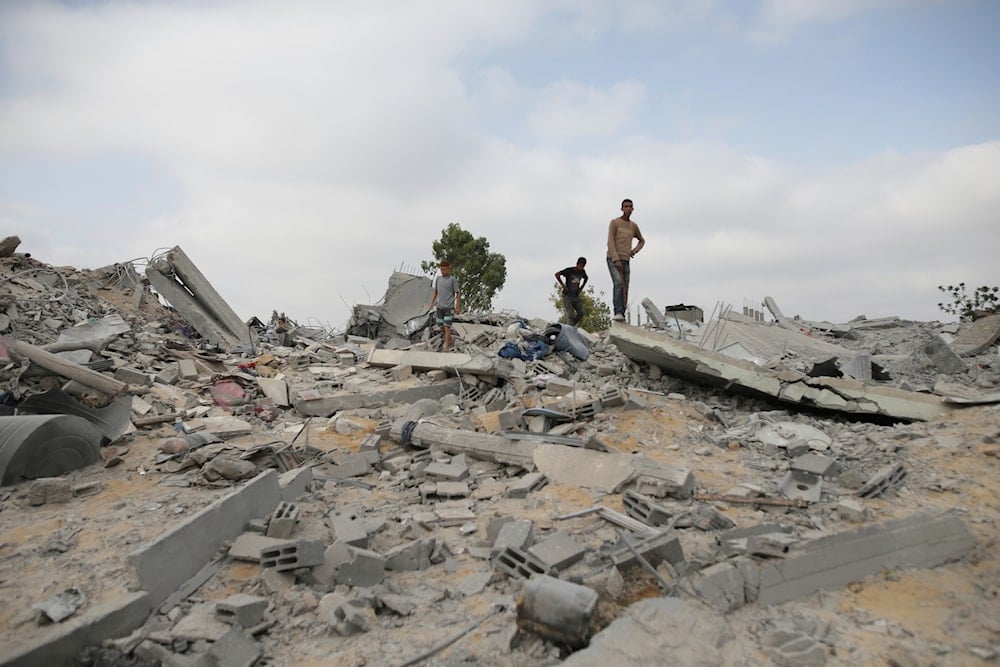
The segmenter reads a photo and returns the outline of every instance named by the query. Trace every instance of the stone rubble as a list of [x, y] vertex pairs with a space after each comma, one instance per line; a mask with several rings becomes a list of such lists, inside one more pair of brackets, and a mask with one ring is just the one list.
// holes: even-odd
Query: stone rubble
[[[409, 664], [425, 652], [427, 664], [647, 664], [668, 650], [678, 664], [823, 665], [852, 653], [845, 636], [878, 619], [824, 621], [822, 591], [882, 575], [883, 567], [926, 567], [974, 556], [979, 545], [958, 511], [940, 519], [909, 511], [900, 524], [881, 522], [894, 498], [950, 491], [969, 482], [962, 474], [927, 466], [909, 453], [927, 442], [956, 451], [987, 445], [986, 465], [997, 466], [996, 395], [1000, 369], [991, 322], [964, 336], [967, 327], [862, 318], [839, 326], [786, 318], [769, 299], [776, 326], [804, 330], [828, 347], [785, 347], [771, 359], [762, 340], [723, 345], [731, 353], [802, 373], [822, 365], [867, 382], [986, 404], [995, 426], [980, 442], [939, 439], [932, 425], [918, 420], [862, 421], [830, 410], [808, 411], [693, 383], [623, 354], [608, 333], [573, 332], [574, 344], [554, 344], [567, 333], [547, 322], [501, 313], [468, 314], [456, 326], [456, 349], [446, 354], [420, 314], [430, 295], [429, 279], [394, 272], [382, 304], [357, 306], [344, 334], [298, 325], [276, 310], [267, 324], [255, 318], [244, 332], [228, 310], [222, 327], [205, 314], [229, 309], [212, 290], [212, 311], [197, 304], [201, 274], [177, 247], [141, 274], [133, 262], [82, 271], [15, 255], [0, 258], [0, 329], [4, 355], [0, 376], [9, 421], [32, 402], [95, 424], [103, 438], [100, 465], [57, 464], [57, 475], [0, 486], [0, 519], [49, 510], [63, 526], [40, 553], [28, 553], [0, 529], [0, 590], [8, 589], [0, 662], [21, 665], [48, 654], [88, 664], [285, 665], [338, 653], [346, 664]], [[218, 529], [197, 538], [220, 547], [203, 556], [175, 542], [156, 542], [192, 574], [145, 602], [128, 596], [153, 593], [132, 580], [155, 541], [112, 532], [97, 546], [87, 530], [86, 503], [98, 501], [118, 484], [136, 479], [158, 488], [155, 501], [133, 496], [119, 502], [120, 521], [149, 525], [165, 513], [179, 535], [191, 515]], [[118, 629], [58, 634], [58, 622], [85, 617], [116, 597], [120, 603], [154, 606]], [[53, 611], [55, 597], [17, 587], [18, 572], [40, 558], [56, 561], [56, 592], [75, 591], [74, 605]], [[930, 664], [951, 653], [989, 661], [1000, 651], [997, 631], [979, 645], [932, 646], [913, 637], [906, 646], [915, 663]], [[67, 377], [20, 354], [11, 340], [46, 350], [66, 363], [118, 380], [124, 391]], [[686, 340], [698, 336], [699, 325], [660, 311], [646, 298], [647, 331]], [[167, 280], [172, 260], [196, 287], [180, 313], [150, 288]], [[224, 520], [228, 506], [268, 508], [235, 526]], [[105, 588], [88, 576], [86, 554], [99, 551]], [[932, 538], [948, 543], [936, 556], [908, 551]], [[18, 443], [16, 434], [0, 442], [0, 465], [6, 465]], [[774, 588], [804, 562], [800, 588]], [[525, 605], [528, 594], [555, 596], [554, 608]], [[996, 530], [996, 511], [975, 518]], [[868, 540], [886, 548], [867, 557]], [[672, 453], [696, 453], [680, 466]], [[830, 358], [834, 345], [850, 359]], [[906, 544], [884, 544], [899, 533]], [[129, 413], [123, 424], [111, 408]], [[961, 356], [948, 345], [961, 340]]]

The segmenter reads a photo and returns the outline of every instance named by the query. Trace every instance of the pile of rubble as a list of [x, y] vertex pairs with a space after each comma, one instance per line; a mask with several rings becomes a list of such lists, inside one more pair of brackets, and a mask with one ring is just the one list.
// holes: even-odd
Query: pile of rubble
[[651, 664], [669, 653], [678, 664], [816, 664], [894, 659], [901, 664], [993, 659], [1000, 648], [1000, 629], [993, 620], [949, 634], [949, 645], [883, 618], [889, 640], [868, 646], [856, 636], [879, 618], [828, 606], [830, 596], [860, 594], [865, 582], [913, 568], [964, 568], [975, 591], [953, 604], [956, 617], [999, 618], [995, 537], [1000, 510], [996, 490], [999, 315], [962, 326], [863, 318], [841, 325], [786, 318], [771, 298], [763, 300], [772, 317], [719, 309], [705, 325], [695, 313], [643, 303], [646, 318], [595, 335], [561, 324], [500, 313], [471, 314], [455, 324], [456, 350], [444, 353], [426, 318], [430, 279], [395, 272], [380, 304], [357, 306], [345, 333], [301, 326], [275, 311], [268, 323], [238, 318], [179, 247], [146, 263], [129, 262], [91, 271], [48, 266], [12, 251], [0, 258], [0, 323], [6, 415], [0, 418], [0, 581], [0, 663], [126, 665], [380, 664]]

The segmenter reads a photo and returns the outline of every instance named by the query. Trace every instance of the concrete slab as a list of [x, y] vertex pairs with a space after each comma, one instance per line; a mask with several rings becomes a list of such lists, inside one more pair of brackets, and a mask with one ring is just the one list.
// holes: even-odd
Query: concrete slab
[[859, 381], [825, 377], [811, 378], [800, 373], [766, 369], [744, 360], [730, 358], [688, 342], [680, 341], [659, 333], [617, 322], [610, 330], [611, 341], [632, 360], [657, 366], [667, 373], [702, 384], [746, 393], [806, 407], [857, 415], [873, 416], [877, 415], [910, 420], [927, 420], [947, 413], [951, 409], [941, 398], [887, 387], [867, 385]]
[[364, 408], [379, 408], [391, 402], [402, 404], [410, 404], [422, 399], [440, 399], [449, 394], [459, 394], [461, 381], [456, 377], [429, 384], [425, 384], [414, 377], [402, 382], [376, 386], [364, 392], [357, 392], [342, 390], [329, 395], [307, 400], [304, 395], [297, 395], [292, 402], [296, 410], [304, 416], [315, 416], [328, 417], [340, 411]]
[[459, 352], [448, 352], [406, 351], [382, 349], [371, 349], [366, 361], [369, 365], [381, 368], [391, 368], [398, 365], [407, 365], [418, 371], [443, 370], [452, 373], [493, 376], [498, 372], [498, 365], [495, 359], [482, 355], [476, 355]]
[[538, 470], [553, 482], [578, 486], [610, 492], [620, 488], [635, 472], [635, 462], [633, 457], [629, 455], [602, 452], [558, 445], [539, 444], [535, 447], [533, 461]]
[[959, 356], [972, 356], [981, 353], [1000, 338], [1000, 314], [995, 314], [977, 320], [967, 325], [963, 325], [951, 345], [951, 349]]

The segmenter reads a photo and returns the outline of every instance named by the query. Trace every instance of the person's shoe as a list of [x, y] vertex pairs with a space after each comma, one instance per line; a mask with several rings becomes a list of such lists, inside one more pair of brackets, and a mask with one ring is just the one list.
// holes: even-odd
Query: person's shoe
[[615, 314], [613, 318], [614, 321], [620, 322], [624, 322], [625, 318], [623, 314]]

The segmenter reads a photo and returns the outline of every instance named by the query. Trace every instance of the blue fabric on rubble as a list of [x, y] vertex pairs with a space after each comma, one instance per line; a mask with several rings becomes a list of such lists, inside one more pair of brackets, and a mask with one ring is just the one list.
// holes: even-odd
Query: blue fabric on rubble
[[541, 340], [526, 341], [522, 346], [514, 342], [507, 342], [498, 352], [499, 356], [505, 358], [518, 358], [523, 360], [530, 361], [547, 356], [550, 352], [550, 346]]

